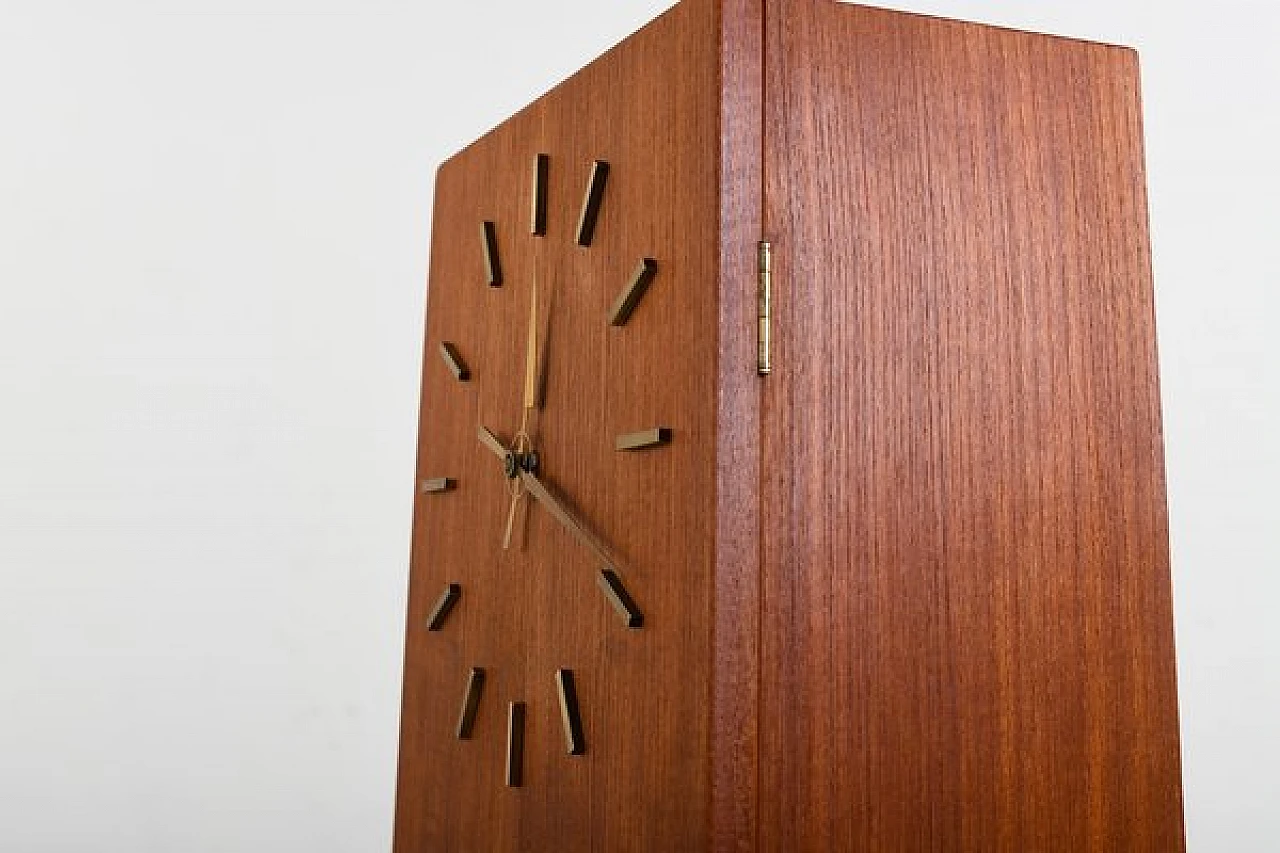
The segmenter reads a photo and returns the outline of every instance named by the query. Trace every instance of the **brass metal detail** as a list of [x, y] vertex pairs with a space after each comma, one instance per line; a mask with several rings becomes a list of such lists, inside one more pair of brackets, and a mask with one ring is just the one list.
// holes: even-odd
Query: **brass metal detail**
[[482, 232], [487, 282], [492, 287], [498, 287], [502, 285], [503, 278], [498, 247], [496, 224], [491, 221], [485, 221], [482, 228]]
[[485, 670], [481, 668], [473, 668], [470, 673], [464, 701], [457, 726], [457, 738], [461, 740], [469, 740], [472, 735], [485, 680]]
[[631, 281], [618, 297], [611, 311], [611, 324], [616, 327], [625, 325], [657, 273], [658, 267], [656, 260], [645, 258], [633, 274]]
[[550, 157], [545, 154], [538, 154], [535, 158], [533, 170], [533, 179], [531, 209], [531, 233], [535, 236], [545, 236], [547, 232], [548, 188]]
[[505, 460], [511, 453], [508, 449], [492, 432], [482, 425], [477, 428], [477, 435], [480, 442], [483, 445], [501, 460]]
[[611, 569], [606, 568], [601, 571], [599, 578], [599, 585], [611, 604], [621, 617], [628, 628], [641, 628], [643, 623], [643, 616], [623, 585], [617, 574]]
[[561, 669], [556, 671], [556, 682], [567, 751], [570, 755], [582, 755], [585, 751], [585, 746], [574, 675], [571, 670]]
[[455, 379], [461, 382], [467, 382], [470, 378], [470, 371], [458, 352], [454, 344], [443, 341], [440, 345], [440, 353], [443, 360]]
[[421, 489], [424, 494], [437, 494], [451, 491], [456, 488], [457, 482], [450, 478], [438, 478], [422, 481]]
[[758, 346], [757, 371], [760, 376], [769, 376], [772, 371], [772, 320], [773, 250], [770, 242], [759, 242], [758, 284]]
[[616, 440], [616, 450], [621, 451], [636, 451], [670, 444], [672, 437], [672, 430], [664, 427], [659, 427], [627, 435], [621, 435]]
[[514, 788], [522, 787], [523, 773], [524, 733], [525, 725], [526, 707], [524, 702], [511, 702], [509, 706], [507, 753], [506, 768], [506, 786]]
[[577, 241], [578, 245], [588, 247], [592, 245], [610, 169], [609, 163], [604, 161], [595, 161], [587, 188], [579, 221]]
[[437, 601], [428, 619], [428, 630], [434, 632], [442, 630], [444, 623], [462, 593], [460, 585], [451, 583], [446, 588]]
[[517, 476], [531, 495], [542, 504], [547, 511], [582, 545], [589, 550], [608, 568], [614, 566], [614, 561], [601, 541], [573, 515], [533, 472], [524, 469], [528, 466], [520, 466]]

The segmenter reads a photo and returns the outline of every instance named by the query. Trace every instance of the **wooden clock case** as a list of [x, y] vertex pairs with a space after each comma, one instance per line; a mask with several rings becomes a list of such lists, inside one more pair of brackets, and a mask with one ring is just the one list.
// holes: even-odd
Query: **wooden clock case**
[[[975, 853], [1181, 852], [1184, 843], [1165, 491], [1137, 56], [1128, 49], [818, 0], [686, 0], [446, 164], [437, 181], [418, 478], [456, 475], [460, 488], [441, 499], [419, 494], [415, 514], [395, 846], [396, 851], [964, 851]], [[503, 491], [473, 439], [477, 423], [507, 424], [517, 410], [526, 279], [540, 263], [563, 291], [549, 345], [546, 456], [626, 557], [646, 626], [629, 632], [598, 599], [588, 559], [532, 509], [528, 546], [546, 570], [511, 569], [495, 545]], [[657, 414], [674, 422], [675, 442], [643, 464], [584, 443]], [[579, 667], [588, 750], [565, 755], [550, 674], [565, 664]], [[643, 253], [662, 266], [634, 324], [615, 336], [602, 319], [622, 280]], [[613, 167], [594, 247], [570, 245], [588, 167], [598, 158]], [[528, 237], [529, 167], [537, 153], [551, 156], [549, 249]], [[528, 700], [523, 787], [502, 784], [506, 701]], [[474, 740], [452, 736], [467, 671], [482, 662], [489, 674]], [[760, 243], [771, 245], [770, 376], [759, 376]], [[505, 279], [501, 294], [485, 283], [478, 233], [482, 220], [496, 221]], [[447, 631], [427, 632], [424, 620], [443, 584], [462, 578], [465, 588]], [[461, 389], [439, 362], [437, 345], [452, 337], [475, 363], [473, 382]]]

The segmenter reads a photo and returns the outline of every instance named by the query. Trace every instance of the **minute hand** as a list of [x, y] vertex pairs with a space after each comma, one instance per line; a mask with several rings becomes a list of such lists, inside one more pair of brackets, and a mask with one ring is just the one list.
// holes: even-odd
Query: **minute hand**
[[597, 538], [572, 515], [544, 485], [537, 476], [526, 471], [521, 471], [519, 475], [526, 488], [551, 514], [558, 521], [569, 531], [580, 544], [592, 551], [595, 556], [603, 562], [605, 568], [616, 569], [614, 560]]

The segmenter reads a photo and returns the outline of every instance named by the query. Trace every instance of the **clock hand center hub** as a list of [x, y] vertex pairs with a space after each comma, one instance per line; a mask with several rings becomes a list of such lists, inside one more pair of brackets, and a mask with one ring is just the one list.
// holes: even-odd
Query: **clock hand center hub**
[[522, 431], [516, 438], [511, 448], [503, 460], [505, 476], [510, 480], [514, 481], [518, 479], [521, 472], [536, 474], [540, 466], [540, 459], [538, 453], [533, 449], [531, 439]]

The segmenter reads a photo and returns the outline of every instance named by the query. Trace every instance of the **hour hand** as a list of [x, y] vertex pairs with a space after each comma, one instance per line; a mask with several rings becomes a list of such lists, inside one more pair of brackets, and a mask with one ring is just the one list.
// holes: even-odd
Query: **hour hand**
[[494, 434], [484, 426], [478, 426], [477, 435], [480, 443], [488, 449], [501, 460], [505, 462], [510, 454], [510, 452]]

